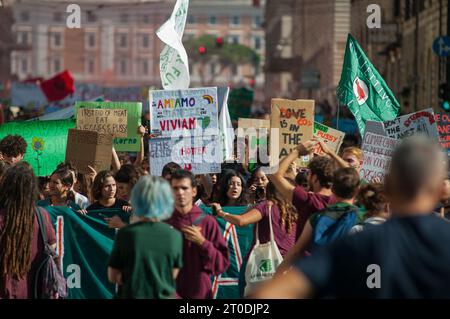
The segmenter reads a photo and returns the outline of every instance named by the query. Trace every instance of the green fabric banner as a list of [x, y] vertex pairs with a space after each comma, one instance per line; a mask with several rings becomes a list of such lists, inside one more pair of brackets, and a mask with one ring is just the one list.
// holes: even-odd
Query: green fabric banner
[[349, 34], [344, 58], [344, 62], [340, 81], [337, 90], [337, 95], [340, 103], [345, 104], [350, 109], [356, 120], [362, 137], [364, 134], [366, 120], [381, 121], [392, 120], [396, 118], [400, 110], [400, 105], [382, 77], [372, 64], [353, 36]]
[[117, 209], [101, 210], [89, 211], [89, 214], [85, 216], [67, 207], [58, 207], [46, 206], [45, 208], [49, 213], [55, 228], [57, 241], [57, 251], [61, 259], [61, 267], [68, 284], [69, 292], [68, 299], [104, 299], [113, 298], [115, 291], [115, 285], [108, 282], [107, 275], [107, 269], [109, 257], [111, 252], [116, 231], [109, 228], [104, 220], [105, 217], [110, 217], [117, 215], [125, 222], [129, 222], [129, 215], [121, 210]]
[[75, 127], [75, 121], [71, 119], [67, 120], [33, 121], [19, 122], [10, 122], [0, 125], [0, 139], [9, 134], [14, 135], [20, 135], [26, 140], [27, 148], [24, 159], [32, 166], [34, 171], [37, 176], [49, 176], [56, 168], [56, 166], [65, 160], [68, 130]]
[[[218, 223], [226, 241], [227, 242], [230, 254], [230, 265], [227, 271], [220, 275], [212, 278], [213, 288], [213, 294], [215, 299], [237, 299], [241, 298], [239, 288], [240, 273], [246, 257], [252, 247], [254, 236], [253, 230], [254, 226], [237, 227], [227, 222], [221, 218], [217, 218]], [[246, 206], [239, 206], [237, 207], [222, 207], [223, 210], [229, 214], [240, 215], [250, 208]], [[204, 206], [199, 207], [206, 213], [211, 214], [211, 208]]]
[[137, 132], [138, 128], [141, 124], [142, 107], [142, 103], [138, 102], [91, 102], [76, 102], [74, 112], [74, 116], [76, 117], [79, 108], [86, 108], [93, 109], [97, 108], [112, 109], [126, 109], [128, 116], [128, 123], [127, 121], [128, 129], [128, 137], [124, 138], [114, 138], [114, 146], [116, 151], [127, 152], [127, 151], [134, 152], [139, 152], [140, 148], [140, 137]]

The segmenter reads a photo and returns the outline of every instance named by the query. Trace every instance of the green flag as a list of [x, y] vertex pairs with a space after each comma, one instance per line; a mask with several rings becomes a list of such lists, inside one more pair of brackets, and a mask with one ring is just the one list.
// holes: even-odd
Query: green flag
[[348, 36], [342, 72], [340, 82], [337, 89], [337, 95], [340, 103], [347, 105], [356, 119], [361, 135], [363, 135], [365, 130], [365, 122], [368, 120], [381, 121], [392, 120], [396, 118], [400, 109], [399, 103], [381, 76], [372, 64], [353, 36], [349, 34]]
[[55, 170], [57, 165], [65, 161], [65, 157], [67, 140], [68, 130], [75, 127], [75, 120], [67, 119], [69, 120], [30, 121], [22, 122], [10, 122], [0, 125], [0, 140], [7, 135], [21, 135], [25, 140], [27, 144], [26, 155], [25, 153], [24, 161], [28, 162], [32, 167], [37, 176], [49, 176]]

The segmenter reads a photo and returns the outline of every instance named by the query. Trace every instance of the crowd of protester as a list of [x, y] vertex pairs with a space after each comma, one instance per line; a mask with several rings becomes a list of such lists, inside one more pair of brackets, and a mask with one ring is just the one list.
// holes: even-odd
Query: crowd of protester
[[[72, 163], [61, 163], [50, 176], [37, 178], [30, 165], [23, 161], [27, 143], [18, 134], [0, 140], [0, 298], [33, 298], [32, 285], [37, 263], [45, 247], [39, 236], [38, 212], [43, 212], [48, 244], [54, 248], [55, 233], [45, 209], [50, 206], [70, 207], [76, 214], [89, 215], [91, 211], [118, 209], [131, 216], [129, 224], [117, 216], [104, 218], [108, 226], [118, 230], [108, 265], [108, 279], [119, 286], [117, 298], [213, 298], [211, 277], [224, 273], [230, 265], [230, 253], [216, 219], [222, 219], [238, 228], [254, 224], [254, 242], [268, 243], [272, 236], [283, 259], [273, 279], [262, 282], [250, 296], [262, 298], [331, 297], [450, 297], [450, 272], [446, 266], [450, 256], [446, 243], [450, 228], [446, 220], [450, 197], [450, 184], [446, 161], [437, 145], [419, 137], [405, 140], [396, 150], [384, 183], [378, 180], [368, 181], [359, 178], [364, 159], [363, 153], [359, 147], [344, 145], [338, 155], [314, 139], [299, 144], [289, 155], [283, 158], [274, 174], [266, 175], [264, 167], [242, 163], [223, 163], [221, 173], [195, 176], [175, 163], [166, 164], [159, 177], [149, 175], [149, 164], [144, 147], [135, 159], [113, 152], [112, 169], [97, 172], [91, 166], [89, 175], [80, 173]], [[380, 264], [383, 274], [380, 289], [369, 289], [366, 283], [367, 265]], [[311, 159], [307, 167], [298, 167], [297, 158], [310, 154]], [[227, 213], [226, 207], [243, 206], [246, 211], [239, 215]], [[311, 156], [319, 143], [325, 156]], [[205, 206], [212, 208], [212, 216], [201, 209]], [[245, 278], [241, 275], [240, 286], [245, 287]], [[245, 261], [240, 272], [245, 271]]]

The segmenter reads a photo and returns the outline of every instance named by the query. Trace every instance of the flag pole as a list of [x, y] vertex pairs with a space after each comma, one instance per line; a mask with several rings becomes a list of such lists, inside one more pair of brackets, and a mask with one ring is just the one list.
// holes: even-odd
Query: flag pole
[[339, 130], [339, 121], [340, 105], [339, 100], [336, 94], [337, 108], [337, 118], [336, 129]]

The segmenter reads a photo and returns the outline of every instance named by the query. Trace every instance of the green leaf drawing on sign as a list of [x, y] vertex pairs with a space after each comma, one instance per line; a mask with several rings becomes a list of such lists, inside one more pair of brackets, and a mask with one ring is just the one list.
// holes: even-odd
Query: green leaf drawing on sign
[[205, 129], [209, 126], [210, 122], [210, 117], [204, 117], [202, 120], [202, 128]]

